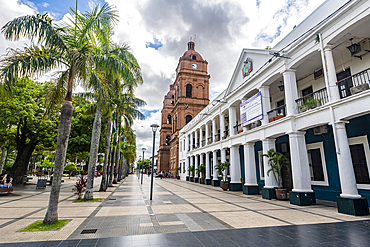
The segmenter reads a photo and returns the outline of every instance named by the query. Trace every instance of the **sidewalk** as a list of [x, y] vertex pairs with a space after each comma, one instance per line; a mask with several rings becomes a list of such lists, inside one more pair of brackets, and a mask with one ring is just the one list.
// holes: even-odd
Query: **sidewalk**
[[[70, 191], [75, 181], [66, 181], [62, 188], [59, 210], [59, 218], [72, 218], [72, 221], [60, 230], [51, 232], [20, 232], [18, 231], [34, 221], [42, 219], [46, 211], [50, 187], [44, 192], [32, 190], [23, 190], [20, 196], [0, 196], [0, 208], [2, 215], [0, 219], [1, 243], [13, 243], [17, 246], [34, 246], [79, 246], [83, 245], [98, 246], [215, 246], [298, 246], [317, 245], [322, 243], [326, 246], [347, 246], [353, 244], [365, 245], [370, 239], [370, 216], [358, 217], [339, 214], [334, 203], [320, 201], [314, 206], [301, 207], [289, 204], [289, 201], [264, 200], [259, 196], [248, 196], [238, 192], [223, 192], [220, 188], [171, 179], [155, 179], [153, 201], [149, 202], [150, 180], [145, 174], [142, 187], [136, 175], [130, 175], [123, 183], [106, 193], [94, 193], [94, 197], [107, 198], [101, 203], [72, 203], [74, 197]], [[100, 179], [95, 179], [95, 185], [100, 185]]]

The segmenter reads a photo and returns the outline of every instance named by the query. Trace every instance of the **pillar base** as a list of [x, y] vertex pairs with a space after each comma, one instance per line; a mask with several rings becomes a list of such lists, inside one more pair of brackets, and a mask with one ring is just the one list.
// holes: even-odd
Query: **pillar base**
[[212, 179], [205, 179], [205, 184], [207, 185], [211, 185], [212, 183]]
[[189, 181], [190, 177], [188, 176], [186, 176], [186, 181]]
[[250, 195], [258, 195], [259, 193], [259, 186], [257, 185], [253, 186], [255, 185], [243, 185], [243, 194]]
[[217, 187], [218, 186], [219, 188], [220, 184], [220, 181], [218, 180], [212, 180], [212, 186]]
[[196, 177], [194, 178], [194, 182], [198, 183], [199, 181], [199, 179], [200, 178]]
[[311, 205], [315, 205], [316, 204], [315, 193], [313, 192], [299, 192], [291, 191], [289, 192], [290, 204], [301, 206]]
[[243, 191], [243, 184], [241, 183], [233, 183], [229, 182], [229, 191]]
[[194, 182], [194, 177], [190, 177], [190, 182]]
[[369, 215], [369, 210], [368, 203], [366, 198], [361, 198], [355, 199], [349, 198], [345, 198], [338, 196], [335, 198], [337, 199], [337, 203], [338, 213], [340, 213], [352, 215], [356, 216]]
[[265, 199], [271, 200], [272, 199], [276, 199], [276, 195], [275, 190], [274, 188], [262, 188], [262, 198]]

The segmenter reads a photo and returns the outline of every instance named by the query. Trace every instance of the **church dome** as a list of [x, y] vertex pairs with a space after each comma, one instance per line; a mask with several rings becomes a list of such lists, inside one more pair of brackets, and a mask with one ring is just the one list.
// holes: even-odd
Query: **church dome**
[[196, 52], [194, 48], [195, 48], [195, 43], [191, 41], [189, 42], [188, 43], [188, 50], [183, 54], [182, 58], [197, 60], [203, 61], [203, 59], [201, 55], [197, 52]]

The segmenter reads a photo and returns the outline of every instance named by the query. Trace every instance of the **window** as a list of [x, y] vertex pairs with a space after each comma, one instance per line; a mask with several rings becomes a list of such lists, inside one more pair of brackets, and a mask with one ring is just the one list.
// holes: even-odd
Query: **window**
[[279, 107], [284, 105], [285, 103], [283, 98], [282, 100], [281, 100], [277, 102], [276, 103], [276, 107]]
[[167, 124], [171, 124], [171, 115], [168, 115], [167, 118]]
[[196, 56], [194, 54], [192, 57], [193, 60], [196, 60]]
[[192, 96], [192, 85], [191, 84], [187, 84], [186, 87], [186, 97], [191, 98]]
[[187, 124], [192, 120], [192, 116], [191, 115], [187, 115], [186, 118], [186, 124]]
[[309, 87], [302, 90], [302, 97], [303, 97], [312, 93], [313, 93], [313, 91], [312, 86]]
[[259, 167], [260, 176], [260, 180], [264, 180], [265, 179], [264, 174], [263, 158], [263, 150], [259, 150], [261, 151], [258, 151], [258, 155]]
[[357, 186], [358, 189], [370, 189], [369, 163], [370, 157], [369, 145], [367, 135], [363, 136], [349, 138], [348, 140], [350, 147], [351, 156], [355, 174]]
[[325, 155], [323, 146], [323, 142], [318, 142], [316, 143], [306, 144], [307, 149], [309, 166], [310, 167], [311, 183], [313, 185], [329, 186], [327, 175], [326, 164], [325, 159]]
[[166, 137], [166, 145], [170, 145], [170, 140], [171, 138], [168, 134]]

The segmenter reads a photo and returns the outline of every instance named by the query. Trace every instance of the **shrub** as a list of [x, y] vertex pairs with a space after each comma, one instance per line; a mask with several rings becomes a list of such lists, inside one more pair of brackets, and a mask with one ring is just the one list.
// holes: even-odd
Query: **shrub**
[[85, 178], [85, 177], [81, 175], [76, 182], [76, 184], [75, 184], [73, 189], [72, 190], [75, 194], [76, 196], [77, 194], [77, 199], [80, 199], [82, 195], [82, 191], [83, 192], [85, 187], [86, 187], [87, 182], [87, 178]]

